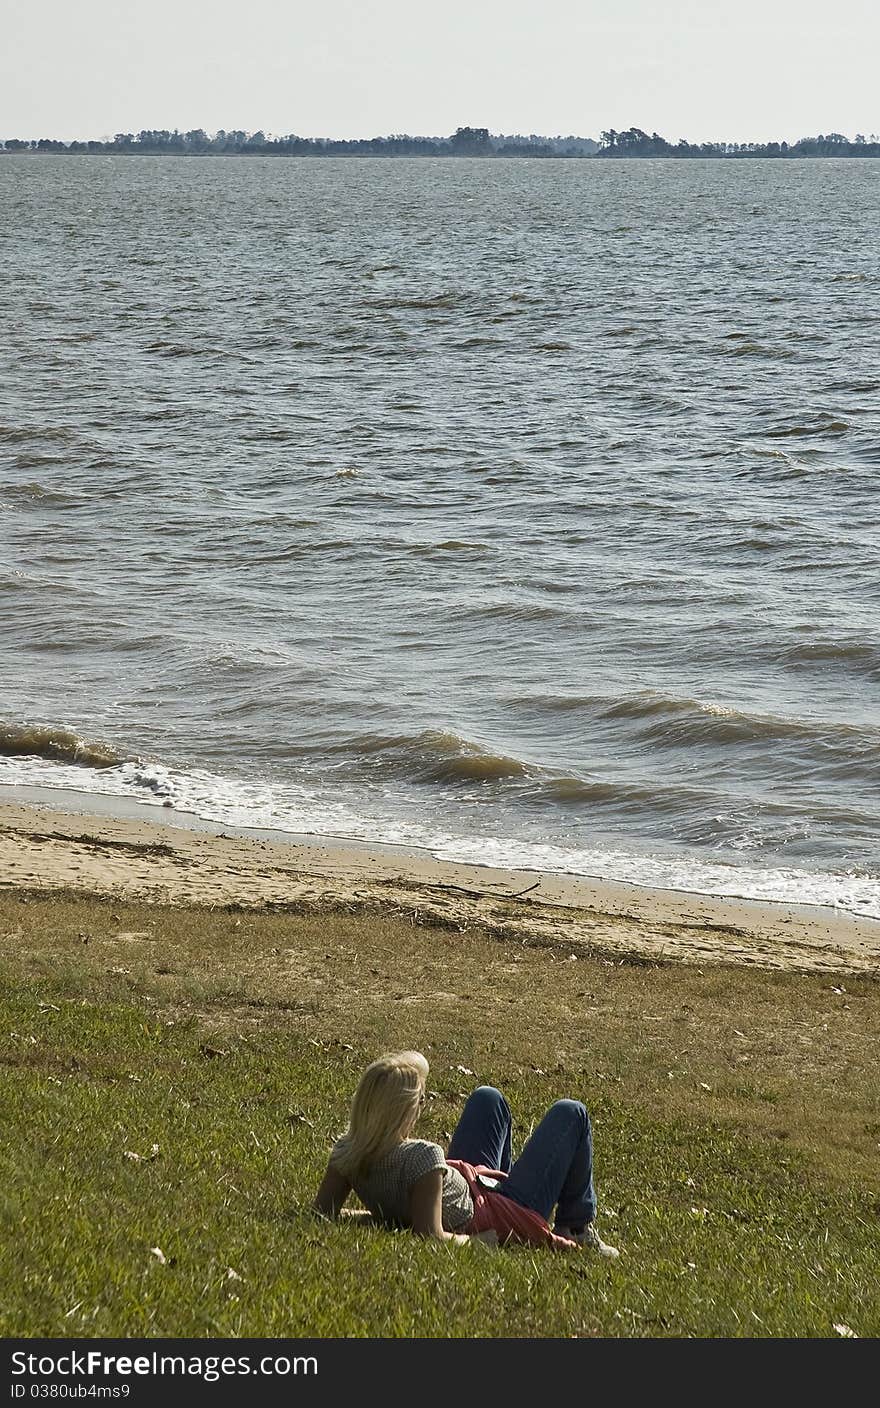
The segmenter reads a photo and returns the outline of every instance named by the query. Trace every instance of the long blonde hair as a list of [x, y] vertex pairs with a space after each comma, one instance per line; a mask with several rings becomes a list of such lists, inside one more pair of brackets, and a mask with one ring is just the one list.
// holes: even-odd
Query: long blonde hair
[[426, 1058], [416, 1050], [385, 1054], [370, 1064], [363, 1073], [352, 1101], [348, 1130], [337, 1143], [331, 1156], [332, 1164], [349, 1180], [367, 1172], [372, 1164], [381, 1158], [408, 1136], [419, 1115], [429, 1068]]

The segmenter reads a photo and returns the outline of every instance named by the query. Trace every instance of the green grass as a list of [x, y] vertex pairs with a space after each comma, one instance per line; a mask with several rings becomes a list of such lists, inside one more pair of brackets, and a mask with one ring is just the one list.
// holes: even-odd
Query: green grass
[[[805, 1154], [706, 1117], [662, 1117], [654, 1108], [603, 1096], [591, 1101], [597, 1140], [603, 1233], [625, 1249], [620, 1263], [526, 1249], [454, 1248], [351, 1223], [333, 1226], [315, 1221], [306, 1210], [362, 1066], [376, 1048], [272, 1030], [207, 1037], [198, 1020], [157, 1015], [145, 1002], [65, 997], [63, 983], [17, 979], [0, 989], [0, 1121], [5, 1132], [0, 1169], [0, 1332], [8, 1336], [643, 1336], [826, 1336], [842, 1322], [864, 1337], [879, 1331], [880, 1228], [876, 1198], [861, 1186], [826, 1188]], [[521, 1131], [559, 1094], [557, 1077], [501, 1071]], [[431, 1101], [421, 1132], [440, 1139], [460, 1108], [462, 1076], [435, 1057]], [[588, 1081], [588, 1071], [572, 1070], [570, 1085]]]

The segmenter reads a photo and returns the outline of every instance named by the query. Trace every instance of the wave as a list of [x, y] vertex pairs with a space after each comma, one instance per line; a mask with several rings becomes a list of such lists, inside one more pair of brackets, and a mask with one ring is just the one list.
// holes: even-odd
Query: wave
[[75, 441], [77, 437], [70, 431], [62, 427], [44, 426], [17, 426], [5, 424], [0, 424], [0, 443], [14, 444], [23, 443], [34, 440], [56, 440], [62, 442], [68, 442]]
[[430, 729], [413, 735], [384, 735], [370, 734], [348, 739], [336, 745], [333, 751], [357, 756], [374, 758], [379, 770], [401, 777], [411, 782], [457, 785], [478, 782], [487, 783], [516, 778], [525, 778], [538, 773], [536, 766], [521, 759], [492, 750], [450, 731]]
[[[692, 698], [645, 691], [614, 700], [591, 694], [540, 694], [511, 697], [510, 703], [540, 714], [583, 715], [590, 724], [626, 722], [636, 725], [640, 743], [659, 748], [717, 745], [719, 762], [728, 747], [745, 744], [797, 743], [808, 750], [815, 750], [815, 766], [850, 764], [863, 769], [866, 759], [880, 751], [880, 730], [843, 722], [757, 713]], [[875, 658], [871, 655], [863, 656], [854, 649], [855, 659], [864, 666]], [[655, 787], [644, 794], [656, 806], [659, 795]], [[615, 789], [620, 801], [628, 799], [627, 789]]]
[[593, 713], [610, 705], [607, 697], [585, 694], [565, 694], [547, 693], [545, 694], [533, 694], [513, 695], [506, 701], [512, 705], [540, 712], [553, 713], [585, 712]]
[[288, 428], [260, 428], [248, 434], [243, 434], [242, 439], [247, 442], [282, 442], [297, 441], [300, 437], [299, 431]]
[[847, 670], [873, 678], [880, 678], [880, 646], [861, 641], [829, 640], [818, 639], [803, 642], [785, 649], [782, 658], [785, 664], [793, 668], [806, 667], [844, 665]]
[[829, 384], [827, 390], [831, 392], [873, 393], [880, 390], [880, 380], [846, 380]]
[[859, 749], [880, 748], [880, 732], [844, 723], [755, 713], [693, 699], [647, 693], [627, 697], [604, 708], [599, 715], [607, 720], [628, 719], [646, 722], [641, 737], [661, 746], [709, 743], [724, 745], [752, 742], [778, 742], [798, 738], [818, 746]]
[[737, 341], [734, 346], [721, 348], [723, 355], [731, 357], [743, 357], [758, 356], [782, 360], [793, 358], [797, 354], [790, 349], [774, 347], [751, 341]]
[[769, 438], [778, 438], [797, 437], [828, 433], [841, 434], [851, 428], [849, 422], [825, 416], [818, 416], [808, 423], [796, 423], [792, 425], [775, 427], [764, 431], [763, 435]]
[[491, 556], [499, 550], [490, 543], [457, 539], [449, 539], [438, 541], [405, 541], [400, 539], [386, 540], [380, 546], [390, 546], [393, 551], [416, 557], [432, 558], [436, 553], [453, 553], [468, 554], [472, 556]]
[[476, 620], [482, 619], [511, 621], [517, 623], [551, 621], [579, 621], [580, 617], [566, 609], [538, 603], [524, 603], [513, 601], [484, 604], [467, 605], [460, 608], [461, 612]]
[[350, 737], [329, 750], [349, 760], [360, 760], [359, 774], [365, 766], [372, 776], [390, 780], [396, 785], [458, 789], [479, 785], [497, 797], [496, 788], [502, 788], [507, 804], [528, 810], [557, 806], [565, 809], [588, 808], [612, 808], [632, 813], [649, 811], [676, 815], [686, 800], [687, 806], [719, 806], [719, 796], [692, 783], [658, 783], [649, 777], [637, 782], [591, 776], [588, 772], [562, 771], [540, 763], [483, 746], [452, 731], [425, 730], [418, 734], [388, 735], [372, 734]]
[[201, 356], [215, 349], [198, 348], [190, 345], [175, 343], [160, 339], [146, 346], [145, 351], [167, 357], [178, 357]]
[[416, 551], [427, 551], [474, 552], [483, 553], [493, 551], [490, 546], [482, 542], [454, 539], [449, 539], [433, 543], [425, 544], [414, 544], [410, 547]]
[[37, 482], [7, 485], [0, 489], [0, 495], [4, 501], [14, 504], [21, 503], [34, 503], [42, 506], [75, 504], [81, 502], [81, 496], [68, 491], [45, 487]]
[[417, 776], [417, 781], [457, 785], [475, 782], [491, 782], [514, 778], [523, 778], [529, 774], [529, 766], [518, 759], [488, 752], [475, 752], [463, 752], [455, 756], [433, 762], [423, 769]]
[[8, 725], [0, 725], [0, 757], [33, 757], [60, 763], [72, 763], [85, 768], [104, 769], [119, 766], [125, 759], [105, 742], [86, 741], [70, 730], [31, 725]]
[[453, 350], [470, 350], [488, 347], [503, 347], [507, 345], [505, 339], [480, 336], [473, 336], [461, 341], [450, 344]]
[[563, 807], [609, 804], [619, 806], [626, 805], [645, 806], [650, 805], [664, 811], [665, 792], [662, 796], [660, 790], [649, 786], [629, 785], [616, 782], [591, 781], [568, 774], [546, 776], [540, 780], [536, 801], [551, 801]]
[[444, 293], [431, 296], [403, 298], [385, 298], [365, 300], [362, 306], [369, 308], [386, 311], [399, 309], [404, 310], [441, 310], [455, 308], [461, 300], [461, 296], [453, 293]]

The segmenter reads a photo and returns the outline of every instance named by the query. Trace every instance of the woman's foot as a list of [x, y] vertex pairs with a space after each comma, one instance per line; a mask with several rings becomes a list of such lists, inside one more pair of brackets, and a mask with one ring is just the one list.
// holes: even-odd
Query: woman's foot
[[576, 1230], [557, 1226], [554, 1230], [557, 1235], [570, 1239], [585, 1249], [594, 1250], [597, 1254], [610, 1259], [617, 1259], [620, 1254], [618, 1249], [603, 1241], [597, 1232], [594, 1224], [590, 1223], [584, 1227]]

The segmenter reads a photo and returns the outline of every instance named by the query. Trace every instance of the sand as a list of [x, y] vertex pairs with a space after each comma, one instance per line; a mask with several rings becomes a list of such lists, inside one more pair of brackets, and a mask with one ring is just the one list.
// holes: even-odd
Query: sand
[[68, 890], [98, 896], [183, 905], [396, 914], [419, 926], [486, 930], [497, 937], [576, 952], [704, 964], [738, 964], [796, 971], [880, 974], [880, 922], [829, 909], [768, 904], [649, 889], [586, 878], [449, 863], [401, 849], [305, 838], [301, 841], [213, 831], [192, 820], [96, 815], [33, 802], [0, 802], [0, 887], [46, 892]]

